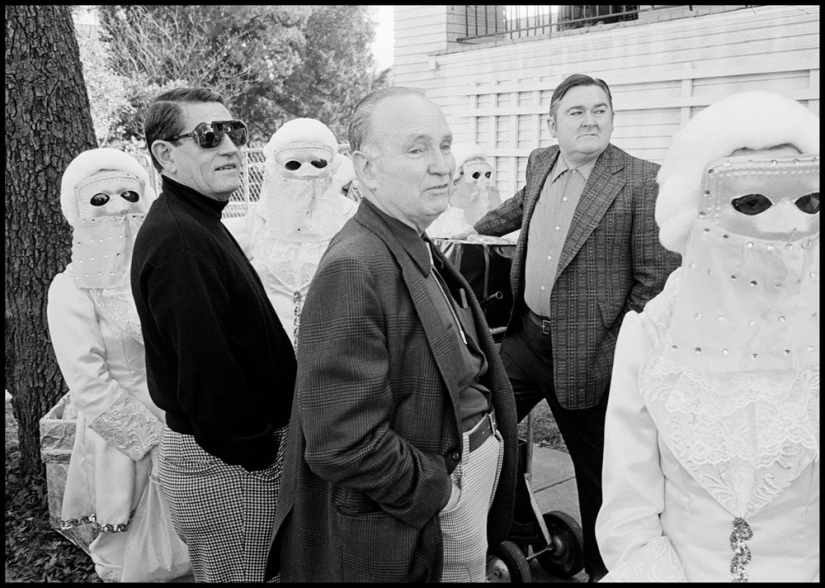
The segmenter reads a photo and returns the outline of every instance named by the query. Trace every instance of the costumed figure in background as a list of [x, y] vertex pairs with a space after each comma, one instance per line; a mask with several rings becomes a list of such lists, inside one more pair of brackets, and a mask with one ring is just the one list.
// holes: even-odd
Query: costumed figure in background
[[448, 209], [437, 218], [426, 231], [430, 237], [447, 237], [467, 231], [485, 214], [502, 203], [496, 187], [493, 168], [488, 162], [487, 154], [481, 146], [473, 143], [454, 143], [451, 148], [456, 161], [456, 168], [453, 178], [453, 188]]
[[357, 210], [356, 202], [342, 194], [333, 177], [339, 163], [336, 138], [328, 127], [316, 119], [300, 118], [285, 123], [272, 137], [264, 148], [266, 175], [262, 186], [260, 199], [248, 212], [241, 226], [226, 222], [261, 278], [268, 296], [292, 342], [296, 345], [302, 304], [320, 260], [331, 239]]
[[63, 213], [73, 229], [71, 264], [54, 278], [49, 290], [47, 310], [49, 329], [56, 357], [77, 412], [75, 440], [68, 471], [61, 517], [63, 530], [85, 524], [93, 524], [100, 532], [89, 547], [97, 574], [105, 581], [164, 581], [190, 573], [188, 551], [175, 532], [154, 465], [164, 414], [149, 398], [142, 333], [130, 287], [130, 268], [134, 239], [155, 196], [146, 171], [134, 157], [115, 149], [101, 148], [80, 153], [68, 166], [62, 178], [61, 203]]
[[696, 115], [676, 137], [660, 171], [656, 217], [663, 246], [682, 255], [682, 266], [673, 272], [661, 294], [649, 302], [642, 313], [628, 312], [618, 340], [607, 414], [603, 479], [604, 501], [595, 526], [600, 549], [609, 572], [606, 581], [820, 581], [820, 465], [820, 199], [819, 118], [801, 104], [769, 92], [745, 92], [721, 100]]

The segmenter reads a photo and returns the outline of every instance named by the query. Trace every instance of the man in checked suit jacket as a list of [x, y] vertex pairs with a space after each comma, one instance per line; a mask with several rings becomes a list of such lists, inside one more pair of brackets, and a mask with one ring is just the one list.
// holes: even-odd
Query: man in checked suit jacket
[[396, 87], [370, 94], [356, 107], [349, 133], [354, 165], [365, 197], [355, 215], [332, 240], [321, 261], [305, 300], [298, 339], [298, 375], [267, 576], [280, 571], [283, 582], [484, 581], [487, 546], [506, 539], [512, 515], [517, 465], [515, 404], [511, 387], [479, 305], [467, 283], [435, 247], [431, 249], [424, 230], [447, 207], [455, 164], [450, 148], [452, 135], [440, 109], [416, 90]]
[[500, 351], [515, 391], [519, 421], [542, 399], [546, 397], [574, 463], [585, 543], [585, 570], [593, 582], [606, 573], [595, 541], [594, 524], [601, 502], [601, 473], [606, 405], [616, 340], [622, 320], [628, 310], [640, 311], [648, 301], [660, 292], [670, 272], [679, 266], [679, 257], [660, 246], [654, 215], [657, 165], [631, 156], [609, 143], [613, 128], [612, 98], [606, 82], [576, 73], [562, 81], [551, 98], [549, 128], [560, 145], [534, 150], [529, 157], [525, 186], [513, 197], [480, 219], [474, 227], [478, 233], [499, 236], [521, 229], [511, 272], [514, 306]]

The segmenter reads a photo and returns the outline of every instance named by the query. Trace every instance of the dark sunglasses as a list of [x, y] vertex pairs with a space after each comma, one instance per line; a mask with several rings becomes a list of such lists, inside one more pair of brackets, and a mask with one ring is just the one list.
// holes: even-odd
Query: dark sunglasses
[[172, 141], [187, 137], [193, 137], [201, 148], [206, 149], [216, 148], [222, 144], [225, 135], [228, 135], [232, 142], [239, 147], [243, 146], [247, 143], [248, 135], [248, 131], [245, 123], [239, 120], [230, 120], [228, 121], [216, 121], [200, 123], [192, 132], [167, 139], [167, 141]]
[[[109, 195], [101, 193], [93, 195], [90, 201], [91, 205], [96, 206], [101, 206], [107, 203], [110, 199]], [[139, 193], [128, 190], [121, 193], [120, 196], [129, 202], [134, 203], [139, 200]]]
[[[751, 216], [759, 214], [769, 208], [773, 205], [772, 201], [762, 194], [749, 194], [730, 201], [732, 205], [739, 213]], [[816, 214], [820, 209], [820, 195], [818, 191], [798, 198], [794, 203], [802, 212], [809, 214]]]
[[[285, 168], [290, 171], [295, 171], [301, 168], [303, 164], [300, 161], [291, 160], [285, 163]], [[320, 159], [318, 160], [313, 160], [310, 162], [312, 166], [316, 168], [321, 169], [325, 168], [329, 164], [324, 160]]]

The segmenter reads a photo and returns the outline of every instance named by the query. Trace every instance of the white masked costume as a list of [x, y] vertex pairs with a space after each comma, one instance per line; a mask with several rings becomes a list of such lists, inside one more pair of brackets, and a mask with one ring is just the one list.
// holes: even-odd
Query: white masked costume
[[292, 342], [296, 344], [301, 308], [320, 259], [331, 239], [355, 212], [357, 204], [342, 194], [333, 177], [339, 163], [336, 138], [326, 125], [314, 119], [301, 118], [287, 122], [274, 134], [264, 149], [266, 173], [259, 200], [249, 211], [240, 230], [228, 224], [259, 275], [271, 302]]
[[647, 304], [643, 313], [626, 315], [618, 340], [607, 413], [603, 478], [604, 501], [595, 526], [600, 549], [609, 573], [605, 581], [819, 581], [820, 462], [820, 316], [819, 118], [799, 103], [768, 92], [746, 92], [723, 99], [696, 115], [676, 137], [658, 176], [660, 188], [655, 215], [664, 247], [682, 254], [682, 266], [672, 273], [662, 293]]
[[490, 210], [496, 208], [501, 202], [495, 183], [494, 171], [488, 160], [487, 155], [482, 147], [473, 143], [454, 143], [451, 148], [456, 161], [452, 192], [447, 210], [438, 217], [427, 229], [427, 234], [432, 237], [445, 237], [471, 229], [476, 222]]
[[136, 159], [116, 149], [102, 148], [83, 152], [70, 163], [62, 177], [61, 208], [73, 228], [71, 264], [52, 281], [48, 296], [48, 325], [58, 364], [68, 386], [77, 417], [75, 439], [64, 492], [61, 524], [64, 529], [91, 524], [100, 532], [89, 547], [97, 572], [104, 581], [157, 581], [179, 577], [190, 572], [186, 546], [177, 538], [153, 464], [164, 416], [149, 397], [140, 324], [130, 288], [130, 265], [135, 236], [155, 195], [146, 172]]

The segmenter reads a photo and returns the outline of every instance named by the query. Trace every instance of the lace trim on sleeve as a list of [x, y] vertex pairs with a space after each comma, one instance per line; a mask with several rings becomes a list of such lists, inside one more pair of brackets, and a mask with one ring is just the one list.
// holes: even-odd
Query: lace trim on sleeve
[[629, 558], [603, 578], [600, 582], [688, 582], [681, 563], [668, 537], [658, 537], [637, 551]]
[[139, 460], [156, 445], [160, 442], [162, 424], [158, 418], [142, 404], [127, 392], [123, 392], [113, 404], [90, 423], [88, 427], [102, 437], [106, 442], [115, 447], [135, 461]]

